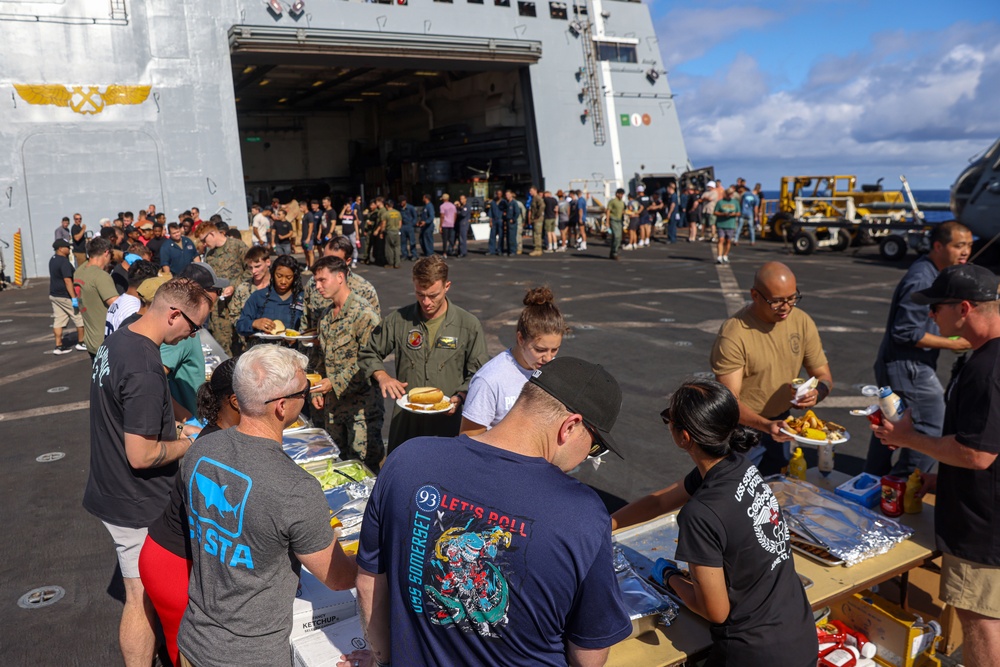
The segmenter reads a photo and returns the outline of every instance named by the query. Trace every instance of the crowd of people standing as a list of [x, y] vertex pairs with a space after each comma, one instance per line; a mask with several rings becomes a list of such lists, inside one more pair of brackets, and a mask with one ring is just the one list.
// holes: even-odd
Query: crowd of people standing
[[[86, 242], [85, 260], [72, 268], [78, 224], [57, 229], [50, 287], [58, 351], [70, 320], [93, 358], [90, 474], [83, 506], [103, 522], [115, 545], [127, 592], [119, 640], [127, 664], [150, 664], [158, 618], [174, 664], [284, 664], [291, 621], [288, 609], [302, 565], [333, 589], [356, 588], [370, 649], [346, 658], [349, 664], [464, 662], [604, 664], [609, 648], [631, 631], [611, 567], [610, 531], [681, 508], [678, 554], [691, 568], [659, 571], [663, 583], [712, 624], [716, 639], [708, 664], [811, 664], [816, 648], [809, 609], [790, 559], [776, 562], [757, 542], [732, 489], [752, 478], [755, 498], [770, 491], [759, 478], [787, 467], [791, 452], [782, 426], [790, 411], [820, 405], [833, 388], [833, 374], [814, 321], [799, 307], [803, 297], [792, 269], [775, 261], [758, 267], [746, 307], [722, 323], [710, 356], [714, 379], [684, 382], [661, 415], [674, 443], [690, 455], [695, 468], [687, 477], [610, 515], [594, 493], [565, 474], [590, 456], [629, 454], [611, 435], [622, 404], [617, 380], [601, 366], [560, 353], [567, 325], [549, 288], [530, 288], [509, 349], [490, 360], [480, 320], [451, 300], [448, 256], [464, 257], [470, 214], [468, 199], [423, 196], [423, 207], [377, 198], [362, 212], [360, 198], [335, 210], [329, 200], [310, 202], [296, 233], [284, 208], [256, 210], [249, 247], [220, 219], [201, 221], [196, 210], [167, 226], [125, 213]], [[901, 423], [874, 428], [867, 466], [873, 473], [922, 471], [926, 489], [939, 488], [937, 539], [946, 557], [941, 596], [957, 608], [969, 645], [966, 664], [985, 665], [997, 649], [996, 560], [982, 529], [998, 521], [1000, 492], [991, 473], [999, 447], [990, 435], [1000, 332], [996, 275], [968, 264], [970, 231], [954, 221], [934, 227], [929, 255], [915, 262], [895, 292], [875, 373], [903, 396], [910, 410]], [[692, 204], [700, 209], [687, 241], [716, 236], [719, 262], [725, 263], [740, 226], [754, 230], [761, 200], [740, 183], [719, 193], [715, 183], [701, 193], [617, 193], [591, 232], [608, 230], [613, 253], [646, 247], [660, 218], [671, 242]], [[339, 547], [318, 482], [283, 456], [282, 430], [309, 411], [350, 458], [360, 459], [378, 474], [355, 559]], [[530, 255], [586, 246], [588, 217], [583, 193], [533, 191], [526, 206], [511, 192], [496, 192], [484, 211], [491, 227], [489, 253], [518, 255], [528, 222], [535, 243]], [[375, 288], [353, 269], [381, 254], [392, 268], [411, 258], [414, 303], [383, 314]], [[417, 415], [395, 406], [384, 443], [385, 399], [398, 399], [420, 385], [439, 388], [452, 405], [441, 415]], [[947, 390], [932, 381], [940, 349], [973, 352]], [[206, 379], [198, 332], [206, 326], [231, 360]], [[315, 333], [316, 343], [302, 355], [293, 344], [266, 341], [279, 325], [287, 330]], [[444, 623], [449, 595], [478, 609], [491, 612]], [[804, 371], [819, 381], [815, 389], [798, 396], [789, 380]], [[309, 278], [293, 254], [293, 237], [308, 259]], [[445, 550], [447, 566], [428, 554], [428, 542]], [[475, 547], [475, 572], [462, 564], [470, 544]], [[423, 585], [415, 594], [408, 585], [416, 566]], [[436, 217], [442, 232], [440, 254], [434, 251]], [[240, 508], [241, 528], [225, 521]], [[787, 638], [779, 646], [767, 640], [769, 632]], [[206, 423], [203, 429], [186, 423], [193, 415]]]

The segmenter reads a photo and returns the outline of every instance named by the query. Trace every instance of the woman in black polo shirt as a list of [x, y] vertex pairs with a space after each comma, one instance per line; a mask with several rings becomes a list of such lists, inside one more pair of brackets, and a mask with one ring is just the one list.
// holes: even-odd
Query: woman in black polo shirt
[[689, 563], [690, 574], [670, 566], [662, 569], [662, 583], [675, 592], [691, 610], [710, 621], [714, 644], [706, 667], [765, 667], [769, 666], [814, 667], [818, 648], [812, 612], [791, 557], [787, 526], [777, 500], [752, 463], [743, 454], [755, 444], [756, 434], [739, 426], [739, 404], [731, 392], [720, 383], [709, 380], [691, 380], [674, 392], [669, 407], [661, 413], [676, 445], [688, 453], [697, 467], [682, 480], [628, 505], [612, 515], [613, 529], [640, 523], [681, 507], [676, 560]]

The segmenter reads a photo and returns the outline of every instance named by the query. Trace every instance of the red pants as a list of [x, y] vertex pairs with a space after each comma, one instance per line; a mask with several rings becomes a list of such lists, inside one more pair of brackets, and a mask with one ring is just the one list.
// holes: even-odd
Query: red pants
[[147, 536], [139, 556], [139, 569], [141, 581], [158, 615], [162, 626], [169, 655], [174, 665], [180, 664], [177, 637], [180, 623], [188, 602], [188, 585], [191, 566], [191, 561], [176, 555], [164, 548], [154, 540]]

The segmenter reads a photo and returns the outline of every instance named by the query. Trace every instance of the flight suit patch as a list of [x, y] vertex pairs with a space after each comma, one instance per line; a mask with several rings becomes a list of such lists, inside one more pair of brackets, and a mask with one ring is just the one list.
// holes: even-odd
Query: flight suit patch
[[406, 343], [409, 348], [415, 350], [421, 348], [423, 340], [423, 332], [419, 329], [412, 329], [407, 333]]

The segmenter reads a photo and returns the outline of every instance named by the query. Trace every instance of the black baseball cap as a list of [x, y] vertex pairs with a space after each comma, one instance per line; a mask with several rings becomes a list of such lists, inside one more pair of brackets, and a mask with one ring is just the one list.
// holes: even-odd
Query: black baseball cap
[[969, 301], [974, 302], [998, 301], [998, 286], [1000, 286], [1000, 278], [986, 267], [970, 264], [961, 264], [948, 267], [940, 272], [930, 287], [913, 293], [911, 297], [914, 302], [920, 305], [931, 305], [947, 302]]
[[56, 250], [62, 248], [72, 248], [71, 244], [67, 241], [63, 239], [57, 239], [52, 245], [53, 249]]
[[179, 277], [193, 280], [202, 286], [205, 290], [212, 291], [220, 291], [230, 286], [230, 280], [218, 277], [211, 266], [205, 262], [192, 262], [183, 271]]
[[585, 423], [599, 435], [600, 442], [608, 449], [624, 459], [611, 433], [620, 411], [622, 400], [622, 394], [618, 382], [601, 366], [575, 357], [557, 357], [532, 373], [529, 382], [541, 388], [565, 406], [570, 411], [581, 415]]

